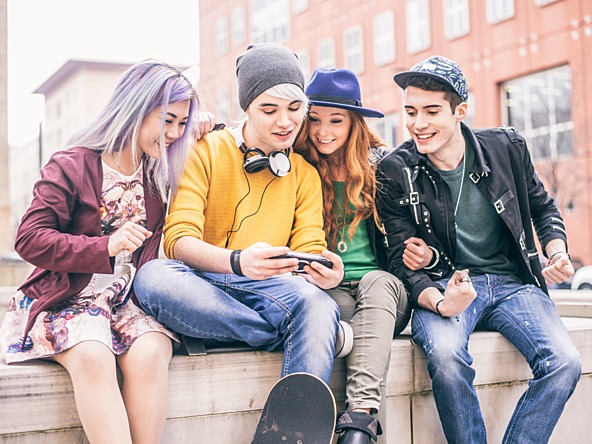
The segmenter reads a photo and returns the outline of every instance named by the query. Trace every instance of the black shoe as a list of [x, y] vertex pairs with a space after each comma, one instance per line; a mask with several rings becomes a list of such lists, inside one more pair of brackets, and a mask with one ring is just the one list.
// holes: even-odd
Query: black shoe
[[382, 430], [379, 422], [372, 416], [364, 412], [345, 411], [341, 412], [337, 420], [336, 432], [340, 434], [337, 444], [370, 444], [372, 439], [376, 442], [377, 436], [382, 434]]

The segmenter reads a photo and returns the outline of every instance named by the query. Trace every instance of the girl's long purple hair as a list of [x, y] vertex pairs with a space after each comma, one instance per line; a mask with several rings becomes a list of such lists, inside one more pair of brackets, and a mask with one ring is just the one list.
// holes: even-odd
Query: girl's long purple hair
[[[179, 179], [184, 167], [188, 145], [192, 138], [192, 123], [197, 120], [198, 104], [198, 95], [188, 79], [177, 69], [165, 63], [155, 60], [146, 60], [132, 66], [124, 73], [107, 104], [97, 117], [71, 137], [68, 146], [82, 146], [111, 154], [123, 150], [126, 146], [136, 147], [140, 128], [145, 117], [158, 106], [162, 106], [163, 110], [160, 136], [161, 156], [158, 160], [145, 155], [146, 172], [145, 185], [165, 202], [169, 190], [175, 194]], [[165, 149], [165, 127], [166, 111], [169, 104], [188, 100], [190, 104], [188, 121], [183, 135]], [[135, 164], [139, 162], [137, 150], [133, 149], [132, 158]]]

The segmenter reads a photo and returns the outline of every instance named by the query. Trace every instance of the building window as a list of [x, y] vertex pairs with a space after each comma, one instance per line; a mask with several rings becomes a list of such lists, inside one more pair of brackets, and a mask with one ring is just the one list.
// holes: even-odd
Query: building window
[[232, 42], [234, 47], [242, 45], [245, 41], [246, 37], [246, 15], [245, 8], [242, 4], [233, 9], [232, 14]]
[[470, 26], [469, 23], [469, 0], [444, 0], [444, 21], [445, 35], [447, 39], [453, 39], [461, 36], [468, 35]]
[[383, 65], [391, 62], [395, 60], [395, 34], [394, 13], [389, 10], [375, 16], [373, 22], [374, 50], [374, 61], [376, 65]]
[[560, 0], [535, 0], [535, 4], [538, 6], [545, 6], [545, 5], [559, 1]]
[[318, 68], [329, 69], [335, 67], [335, 44], [333, 38], [327, 38], [320, 41], [318, 45], [318, 51], [317, 64]]
[[228, 50], [228, 22], [226, 17], [220, 17], [216, 19], [215, 26], [215, 51], [217, 55], [221, 55], [225, 54]]
[[407, 43], [408, 52], [413, 54], [429, 48], [430, 44], [430, 31], [429, 8], [428, 0], [407, 0], [406, 5]]
[[290, 34], [290, 12], [288, 0], [251, 0], [251, 35], [252, 39], [255, 43], [268, 42], [273, 42], [280, 43], [288, 39]]
[[561, 156], [571, 156], [573, 152], [572, 137], [574, 125], [571, 114], [572, 80], [572, 74], [569, 66], [565, 65], [560, 67], [540, 72], [509, 81], [502, 84], [504, 110], [506, 114], [505, 121], [508, 125], [514, 127], [526, 140], [534, 160], [545, 159], [554, 160]]
[[383, 141], [387, 147], [391, 147], [393, 148], [398, 146], [398, 140], [397, 136], [399, 119], [399, 115], [395, 113], [391, 114], [387, 114], [383, 119], [367, 119], [368, 126], [375, 130]]
[[344, 37], [344, 66], [357, 74], [363, 73], [364, 68], [364, 59], [363, 36], [362, 27], [359, 25], [355, 25], [345, 30]]
[[511, 18], [514, 16], [514, 0], [487, 0], [487, 19], [488, 23], [494, 24]]
[[308, 0], [291, 0], [292, 6], [292, 10], [293, 14], [298, 14], [305, 11], [308, 7]]
[[308, 49], [303, 49], [297, 52], [298, 59], [302, 68], [305, 78], [305, 79], [309, 79], [310, 71], [310, 58]]

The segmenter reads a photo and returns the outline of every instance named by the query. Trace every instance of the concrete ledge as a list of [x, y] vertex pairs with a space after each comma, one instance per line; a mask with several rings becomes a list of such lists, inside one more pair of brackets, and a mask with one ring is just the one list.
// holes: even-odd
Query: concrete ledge
[[561, 316], [570, 317], [577, 317], [592, 318], [592, 290], [581, 290], [577, 291], [565, 290], [551, 290], [550, 294]]
[[[280, 374], [282, 354], [256, 351], [213, 354], [202, 356], [174, 356], [170, 371], [170, 405], [163, 443], [188, 443], [196, 436], [196, 442], [211, 442], [235, 444], [249, 443], [267, 394]], [[56, 444], [87, 442], [77, 416], [70, 379], [66, 371], [57, 364], [49, 362], [36, 362], [10, 366], [0, 362], [0, 443], [39, 443]], [[445, 443], [431, 393], [431, 386], [423, 354], [407, 336], [393, 340], [389, 377], [387, 381], [387, 421], [390, 437], [403, 444], [432, 444]], [[476, 385], [487, 425], [490, 442], [500, 442], [515, 404], [531, 378], [531, 373], [525, 361], [515, 348], [498, 333], [478, 332], [471, 336], [470, 348], [477, 374]], [[587, 442], [592, 433], [592, 422], [584, 420], [592, 393], [592, 319], [564, 318], [565, 322], [582, 357], [583, 375], [574, 396], [568, 404], [552, 440], [556, 444]], [[344, 360], [336, 360], [331, 386], [339, 403], [344, 403]]]

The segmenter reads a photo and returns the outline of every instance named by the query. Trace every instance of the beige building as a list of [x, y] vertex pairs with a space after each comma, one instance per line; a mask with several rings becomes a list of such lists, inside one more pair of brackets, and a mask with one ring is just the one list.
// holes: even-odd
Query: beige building
[[41, 132], [42, 164], [46, 162], [52, 153], [64, 147], [72, 134], [87, 123], [98, 114], [109, 98], [123, 72], [128, 68], [130, 64], [77, 60], [69, 60], [33, 92], [39, 94], [43, 94], [45, 98], [45, 117]]
[[0, 286], [20, 284], [30, 271], [30, 266], [22, 261], [13, 250], [14, 237], [22, 216], [31, 202], [33, 185], [38, 178], [40, 169], [52, 153], [64, 147], [69, 137], [80, 127], [93, 118], [104, 105], [123, 71], [131, 65], [127, 64], [72, 60], [67, 62], [38, 88], [33, 92], [45, 95], [45, 121], [41, 130], [41, 140], [37, 138], [24, 145], [9, 147], [7, 142], [6, 101], [6, 0], [0, 0], [0, 6], [3, 19], [0, 26], [0, 47], [3, 51], [0, 55], [0, 87], [5, 92], [0, 94], [0, 188], [7, 191], [0, 194]]
[[33, 185], [39, 177], [40, 165], [40, 150], [39, 139], [35, 138], [25, 145], [10, 146], [9, 153], [9, 176], [10, 188], [9, 192], [10, 204], [10, 223], [9, 221], [11, 239], [14, 239], [15, 234], [21, 219], [31, 202]]

